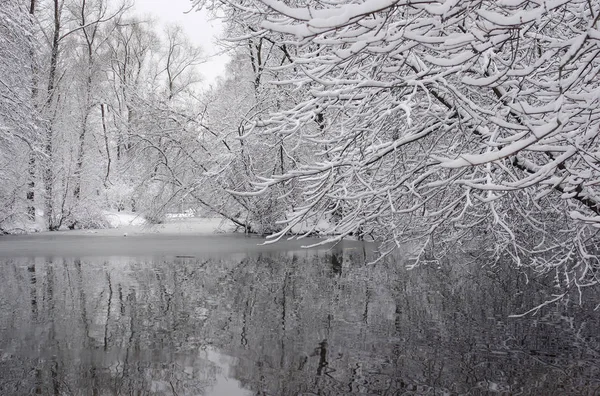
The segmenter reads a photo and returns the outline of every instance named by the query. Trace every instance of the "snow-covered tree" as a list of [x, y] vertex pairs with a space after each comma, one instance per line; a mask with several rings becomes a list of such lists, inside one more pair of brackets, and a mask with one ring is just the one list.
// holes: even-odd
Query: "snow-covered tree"
[[162, 222], [167, 211], [183, 200], [190, 185], [191, 171], [197, 168], [198, 148], [194, 143], [199, 129], [198, 117], [201, 112], [195, 85], [199, 80], [196, 66], [205, 61], [201, 50], [188, 41], [180, 27], [169, 26], [162, 37], [151, 29], [151, 24], [131, 18], [123, 18], [115, 23], [115, 32], [109, 40], [111, 62], [105, 73], [111, 87], [111, 92], [106, 98], [113, 138], [107, 150], [115, 160], [108, 186], [107, 196], [113, 206], [119, 209], [135, 210], [144, 213], [152, 222]]
[[267, 82], [274, 79], [284, 79], [290, 73], [285, 69], [279, 70], [280, 65], [291, 63], [290, 55], [284, 46], [267, 38], [248, 38], [237, 43], [230, 53], [232, 58], [225, 76], [214, 88], [206, 100], [206, 108], [200, 140], [209, 154], [204, 166], [206, 170], [202, 176], [205, 184], [210, 186], [211, 192], [205, 195], [205, 202], [249, 232], [268, 234], [281, 230], [282, 226], [277, 222], [286, 216], [286, 211], [292, 208], [297, 199], [298, 190], [286, 192], [283, 188], [276, 187], [261, 196], [241, 195], [234, 192], [251, 189], [253, 180], [273, 174], [283, 174], [295, 168], [301, 157], [312, 158], [311, 147], [294, 136], [284, 139], [272, 134], [246, 134], [249, 129], [256, 128], [254, 120], [266, 117], [271, 113], [297, 104], [304, 92], [293, 87], [275, 86]]
[[29, 11], [21, 1], [6, 0], [0, 8], [0, 186], [0, 232], [9, 231], [22, 226], [29, 220], [26, 216], [26, 188], [29, 184], [27, 178], [28, 174], [22, 171], [28, 167], [29, 158], [36, 150], [36, 131], [37, 111], [34, 106], [33, 95], [33, 67], [35, 63], [33, 56], [33, 27], [29, 17]]
[[40, 67], [37, 80], [44, 84], [39, 90], [39, 99], [43, 122], [43, 154], [40, 158], [39, 166], [44, 188], [44, 216], [47, 229], [54, 230], [67, 226], [71, 228], [103, 225], [100, 210], [100, 191], [102, 187], [102, 178], [95, 163], [102, 162], [99, 147], [103, 147], [103, 120], [101, 108], [103, 96], [102, 65], [107, 62], [107, 39], [112, 33], [109, 28], [114, 20], [124, 13], [128, 7], [119, 1], [93, 0], [67, 1], [50, 0], [39, 2], [36, 18], [40, 25], [42, 41], [50, 45], [39, 49]]
[[[244, 194], [260, 194], [275, 186], [293, 184], [303, 188], [303, 201], [289, 216], [280, 236], [305, 219], [328, 218], [336, 239], [351, 234], [382, 240], [384, 254], [408, 242], [418, 242], [417, 260], [436, 259], [453, 248], [468, 247], [490, 252], [495, 259], [510, 257], [519, 265], [530, 265], [543, 271], [556, 270], [558, 284], [567, 288], [597, 285], [600, 214], [600, 169], [598, 93], [600, 88], [599, 0], [516, 1], [476, 0], [417, 1], [409, 0], [284, 2], [277, 0], [225, 1], [224, 12], [230, 23], [238, 40], [265, 39], [287, 47], [293, 61], [269, 68], [286, 72], [285, 80], [275, 80], [274, 84], [308, 90], [300, 103], [255, 119], [245, 133], [287, 139], [293, 136], [320, 148], [311, 159], [288, 171], [256, 179], [256, 190]], [[194, 0], [196, 6], [223, 7], [220, 2]]]

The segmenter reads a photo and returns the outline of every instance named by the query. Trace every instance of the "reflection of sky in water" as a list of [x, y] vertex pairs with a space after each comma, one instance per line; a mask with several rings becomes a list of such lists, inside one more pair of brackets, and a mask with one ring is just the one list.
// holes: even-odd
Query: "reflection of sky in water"
[[225, 395], [232, 396], [250, 396], [254, 394], [252, 391], [247, 390], [242, 387], [239, 381], [230, 377], [231, 373], [231, 366], [235, 365], [236, 360], [228, 356], [221, 354], [213, 349], [206, 349], [206, 358], [220, 368], [221, 372], [217, 374], [216, 382], [214, 384], [211, 388], [207, 389], [206, 396], [221, 396]]
[[[0, 395], [43, 394], [133, 394], [138, 391], [149, 394], [207, 395], [296, 394], [478, 394], [488, 392], [555, 395], [589, 393], [600, 387], [599, 316], [585, 307], [554, 305], [526, 318], [508, 318], [542, 301], [547, 291], [507, 268], [462, 264], [461, 260], [407, 272], [400, 261], [367, 266], [359, 244], [318, 251], [258, 249], [253, 239], [218, 237], [195, 241], [195, 257], [147, 258], [121, 257], [67, 258], [6, 258], [0, 260]], [[206, 244], [221, 248], [231, 243], [233, 253], [199, 254]], [[106, 239], [98, 245], [106, 249]]]

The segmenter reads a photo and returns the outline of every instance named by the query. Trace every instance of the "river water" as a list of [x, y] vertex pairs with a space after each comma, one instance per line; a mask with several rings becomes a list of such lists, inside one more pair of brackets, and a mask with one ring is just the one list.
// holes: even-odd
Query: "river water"
[[371, 247], [351, 241], [332, 248], [302, 250], [297, 242], [265, 247], [256, 245], [261, 240], [236, 236], [208, 237], [139, 236], [127, 237], [60, 236], [5, 237], [0, 240], [0, 395], [98, 395], [451, 395], [472, 394], [573, 395], [600, 394], [600, 321], [598, 312], [566, 302], [545, 307], [537, 314], [515, 319], [508, 316], [525, 311], [541, 300], [535, 282], [502, 267], [482, 267], [464, 260], [407, 271], [400, 257], [369, 266]]

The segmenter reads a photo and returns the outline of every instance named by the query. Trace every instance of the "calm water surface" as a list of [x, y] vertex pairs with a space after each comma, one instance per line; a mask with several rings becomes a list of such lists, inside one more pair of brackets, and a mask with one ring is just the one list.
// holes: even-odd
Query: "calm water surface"
[[350, 242], [332, 249], [300, 250], [296, 244], [265, 248], [256, 247], [257, 240], [234, 237], [141, 237], [127, 239], [64, 237], [54, 239], [30, 237], [0, 239], [0, 395], [108, 395], [435, 395], [486, 394], [559, 395], [600, 394], [600, 324], [599, 313], [587, 308], [559, 305], [545, 308], [535, 316], [509, 319], [508, 315], [524, 311], [541, 298], [534, 281], [525, 286], [525, 279], [512, 271], [459, 262], [407, 271], [397, 260], [366, 266], [368, 247]]

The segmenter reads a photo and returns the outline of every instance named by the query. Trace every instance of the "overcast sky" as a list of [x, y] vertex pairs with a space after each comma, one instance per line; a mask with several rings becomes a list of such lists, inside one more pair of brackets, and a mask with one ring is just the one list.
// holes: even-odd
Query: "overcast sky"
[[[205, 12], [187, 12], [191, 10], [190, 0], [135, 0], [135, 12], [142, 16], [147, 15], [152, 16], [163, 25], [173, 23], [179, 24], [183, 27], [191, 41], [203, 48], [206, 55], [213, 55], [219, 51], [219, 48], [215, 45], [215, 41], [220, 35], [222, 31], [221, 25], [218, 20], [209, 21]], [[209, 62], [201, 66], [200, 69], [205, 78], [207, 86], [218, 76], [223, 74], [227, 60], [227, 56], [215, 56], [210, 58]]]

